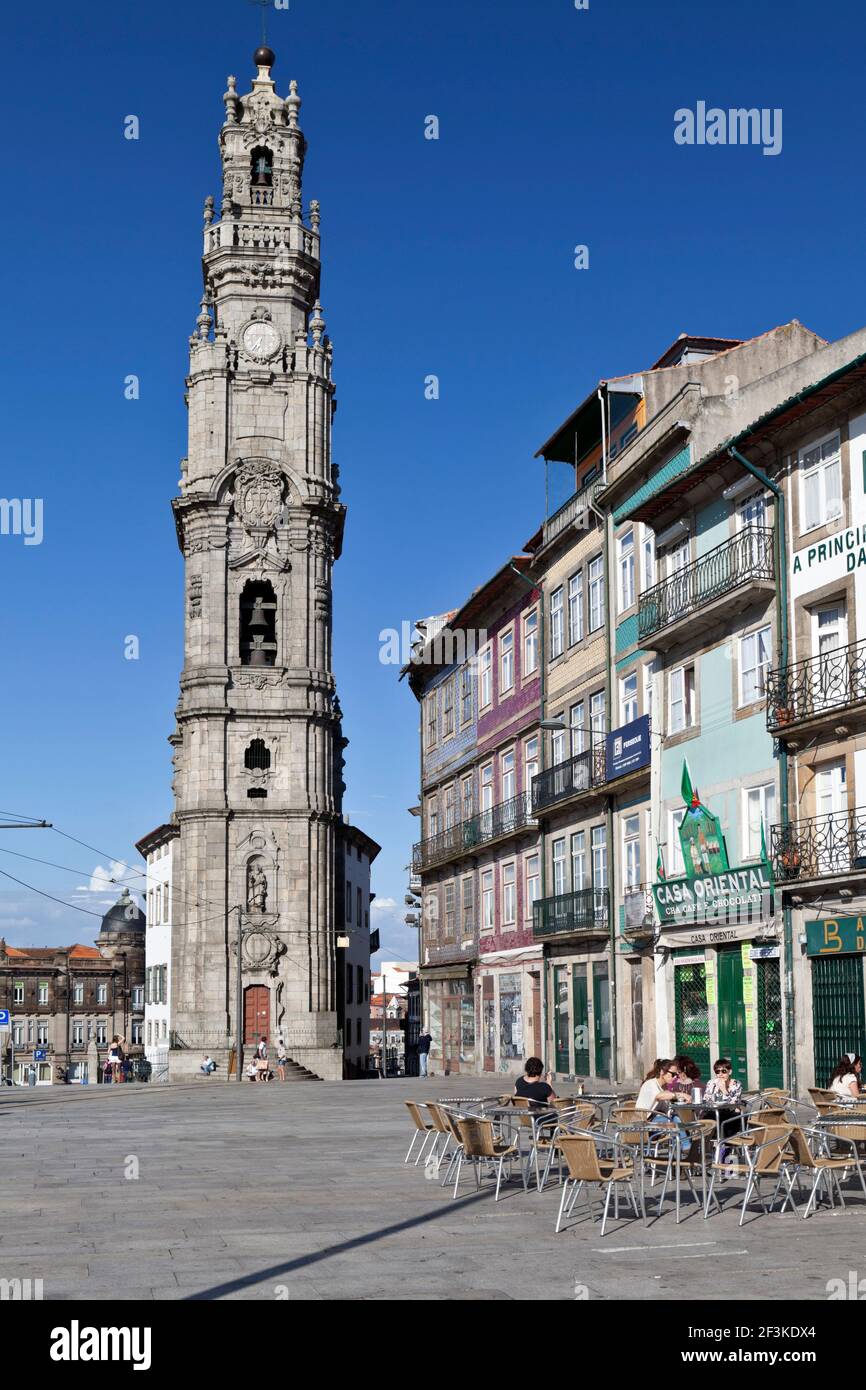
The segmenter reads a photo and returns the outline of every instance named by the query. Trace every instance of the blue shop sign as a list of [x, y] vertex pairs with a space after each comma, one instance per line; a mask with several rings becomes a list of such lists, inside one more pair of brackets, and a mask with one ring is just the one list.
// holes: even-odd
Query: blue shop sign
[[650, 724], [649, 717], [644, 715], [609, 733], [606, 740], [606, 780], [611, 781], [648, 765], [651, 759], [650, 742]]

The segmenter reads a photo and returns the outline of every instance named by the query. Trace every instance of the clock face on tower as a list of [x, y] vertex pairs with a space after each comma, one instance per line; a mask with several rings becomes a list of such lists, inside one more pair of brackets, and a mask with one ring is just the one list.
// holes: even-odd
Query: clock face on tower
[[280, 333], [270, 322], [263, 320], [257, 320], [247, 324], [242, 332], [241, 339], [244, 350], [248, 356], [258, 361], [265, 361], [273, 357], [279, 350], [282, 342]]

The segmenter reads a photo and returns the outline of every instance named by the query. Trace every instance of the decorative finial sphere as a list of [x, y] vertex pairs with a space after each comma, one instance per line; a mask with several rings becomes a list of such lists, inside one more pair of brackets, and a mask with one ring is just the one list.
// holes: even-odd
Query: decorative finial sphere
[[271, 67], [275, 64], [276, 58], [273, 50], [266, 46], [260, 46], [255, 52], [253, 56], [253, 61], [256, 66], [260, 66]]

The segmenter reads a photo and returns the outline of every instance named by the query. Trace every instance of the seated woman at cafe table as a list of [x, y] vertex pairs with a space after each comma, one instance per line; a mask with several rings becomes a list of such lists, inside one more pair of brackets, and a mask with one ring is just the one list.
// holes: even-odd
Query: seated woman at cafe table
[[691, 1099], [693, 1088], [702, 1086], [700, 1070], [692, 1058], [686, 1055], [678, 1055], [673, 1060], [672, 1064], [676, 1069], [677, 1074], [674, 1084], [668, 1086], [664, 1089], [688, 1092]]
[[[727, 1058], [719, 1058], [713, 1066], [714, 1077], [708, 1082], [704, 1092], [704, 1100], [720, 1107], [716, 1112], [720, 1135], [724, 1136], [738, 1131], [741, 1122], [736, 1107], [742, 1097], [742, 1084], [732, 1077], [732, 1061]], [[729, 1150], [723, 1143], [719, 1148], [718, 1162], [724, 1163]]]
[[660, 1123], [666, 1125], [676, 1124], [679, 1128], [679, 1142], [684, 1151], [690, 1147], [690, 1138], [676, 1115], [671, 1116], [664, 1113], [672, 1101], [690, 1102], [691, 1097], [687, 1092], [680, 1090], [672, 1092], [666, 1088], [679, 1074], [674, 1062], [668, 1059], [657, 1059], [651, 1071], [644, 1080], [638, 1094], [635, 1104], [635, 1108], [658, 1114]]
[[557, 1098], [555, 1092], [544, 1075], [544, 1065], [542, 1059], [535, 1057], [530, 1057], [525, 1061], [524, 1075], [516, 1081], [514, 1093], [517, 1097], [529, 1099], [533, 1110], [540, 1111], [546, 1107], [546, 1103]]
[[842, 1097], [859, 1097], [861, 1093], [859, 1079], [862, 1067], [862, 1062], [859, 1055], [852, 1053], [847, 1053], [838, 1062], [830, 1078], [830, 1090]]

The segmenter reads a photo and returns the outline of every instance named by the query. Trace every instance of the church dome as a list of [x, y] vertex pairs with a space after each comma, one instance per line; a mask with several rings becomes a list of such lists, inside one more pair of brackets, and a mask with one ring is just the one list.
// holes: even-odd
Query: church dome
[[131, 895], [128, 888], [124, 888], [116, 903], [107, 911], [102, 920], [100, 934], [115, 932], [144, 932], [145, 926], [145, 915]]

